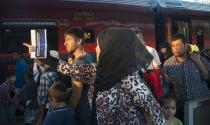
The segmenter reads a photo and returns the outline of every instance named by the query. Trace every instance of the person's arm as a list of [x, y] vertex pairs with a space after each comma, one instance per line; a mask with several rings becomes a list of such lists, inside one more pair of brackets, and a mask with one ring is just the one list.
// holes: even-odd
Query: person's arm
[[95, 64], [83, 64], [79, 65], [73, 64], [69, 64], [66, 62], [61, 60], [60, 59], [57, 67], [57, 71], [60, 72], [65, 75], [69, 76], [73, 78], [78, 79], [82, 82], [87, 83], [93, 83], [94, 79], [95, 81], [96, 73], [96, 69]]
[[208, 68], [210, 67], [208, 67], [202, 62], [200, 54], [196, 53], [192, 53], [190, 56], [190, 57], [192, 60], [197, 66], [199, 70], [202, 74], [203, 75], [207, 77], [206, 79], [207, 79], [209, 74], [208, 73]]
[[133, 99], [133, 101], [134, 105], [141, 108], [142, 110], [147, 112], [153, 122], [154, 125], [165, 125], [165, 120], [164, 115], [159, 104], [152, 95], [152, 94], [147, 86], [139, 79], [135, 79], [136, 82], [134, 83], [130, 81], [130, 84], [136, 84], [130, 89], [129, 90]]
[[81, 81], [79, 81], [73, 80], [72, 83], [72, 90], [73, 90], [71, 98], [69, 102], [70, 106], [74, 109], [76, 109], [77, 106], [79, 102], [82, 95], [83, 87], [83, 85]]
[[[52, 67], [52, 68], [57, 69], [57, 71], [65, 75], [67, 75], [77, 79], [79, 79], [83, 82], [88, 83], [93, 83], [94, 79], [95, 81], [96, 73], [96, 68], [94, 64], [75, 65], [68, 64], [67, 62], [57, 59], [59, 58], [54, 58], [54, 55], [53, 57], [49, 55], [48, 55], [46, 59], [44, 59], [44, 62]], [[22, 44], [25, 46], [29, 49], [29, 53], [33, 52], [33, 48], [34, 49], [30, 44], [24, 43]]]
[[160, 71], [161, 62], [158, 54], [156, 50], [154, 48], [153, 52], [152, 56], [153, 54], [153, 59], [152, 64], [155, 71], [159, 73]]

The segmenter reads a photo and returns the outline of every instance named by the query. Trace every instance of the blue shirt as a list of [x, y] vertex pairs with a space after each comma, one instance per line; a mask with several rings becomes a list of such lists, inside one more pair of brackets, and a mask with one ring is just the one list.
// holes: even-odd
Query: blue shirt
[[22, 88], [25, 84], [24, 76], [25, 74], [29, 69], [27, 64], [24, 59], [20, 59], [17, 63], [16, 65], [15, 72], [16, 77], [15, 86], [17, 88]]
[[76, 125], [76, 119], [75, 112], [69, 107], [62, 107], [64, 108], [55, 109], [53, 110], [49, 113], [44, 121], [44, 125]]

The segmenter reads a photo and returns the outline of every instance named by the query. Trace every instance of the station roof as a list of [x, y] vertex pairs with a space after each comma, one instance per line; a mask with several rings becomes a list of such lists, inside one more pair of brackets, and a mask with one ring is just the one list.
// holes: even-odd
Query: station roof
[[210, 11], [210, 5], [208, 4], [201, 3], [195, 2], [184, 1], [178, 0], [172, 0], [174, 1], [170, 0], [157, 0], [159, 4], [161, 7], [170, 8], [183, 8], [191, 10], [197, 10], [206, 11]]
[[84, 2], [88, 2], [97, 3], [106, 4], [104, 3], [109, 4], [111, 3], [112, 4], [117, 4], [130, 5], [145, 6], [150, 6], [149, 1], [150, 0], [62, 0], [65, 1], [69, 1]]
[[0, 9], [75, 9], [82, 10], [80, 9], [93, 10], [108, 10], [125, 11], [149, 13], [153, 13], [152, 9], [150, 6], [150, 0], [1, 0]]
[[205, 4], [196, 2], [183, 1], [179, 0], [154, 0], [152, 1], [157, 1], [157, 6], [161, 7], [164, 13], [171, 13], [169, 14], [176, 13], [194, 15], [200, 15], [200, 14], [204, 15], [209, 16], [210, 12], [210, 6], [209, 4]]

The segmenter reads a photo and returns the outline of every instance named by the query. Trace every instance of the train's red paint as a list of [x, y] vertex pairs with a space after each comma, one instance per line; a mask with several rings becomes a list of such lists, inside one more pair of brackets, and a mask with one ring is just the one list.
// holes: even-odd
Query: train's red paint
[[153, 46], [155, 46], [155, 33], [154, 16], [153, 11], [149, 4], [145, 4], [133, 5], [128, 3], [124, 5], [115, 3], [109, 3], [104, 4], [95, 2], [76, 2], [71, 0], [67, 1], [40, 2], [42, 1], [36, 2], [32, 1], [27, 3], [29, 4], [27, 6], [23, 6], [19, 3], [18, 5], [10, 7], [8, 1], [8, 8], [2, 7], [3, 11], [0, 11], [0, 19], [5, 20], [14, 21], [54, 21], [57, 23], [58, 47], [58, 51], [62, 52], [66, 51], [63, 45], [64, 39], [63, 35], [66, 29], [70, 27], [82, 27], [88, 29], [92, 29], [94, 33], [94, 41], [89, 41], [93, 44], [85, 44], [85, 48], [89, 51], [94, 51], [95, 47], [95, 41], [98, 34], [102, 30], [107, 27], [114, 26], [127, 26], [125, 27], [133, 26], [137, 26], [143, 29], [146, 37], [146, 41]]
[[[23, 52], [27, 53], [27, 49], [22, 46], [22, 42], [30, 41], [30, 35], [29, 30], [32, 28], [47, 28], [48, 34], [48, 40], [49, 48], [58, 50], [61, 53], [65, 53], [64, 40], [64, 35], [65, 30], [71, 27], [82, 27], [86, 29], [89, 38], [84, 45], [85, 49], [89, 52], [94, 52], [95, 50], [96, 40], [99, 33], [106, 27], [117, 26], [129, 27], [134, 26], [141, 28], [144, 34], [146, 44], [158, 48], [163, 41], [169, 42], [172, 35], [176, 33], [181, 33], [185, 35], [188, 42], [197, 44], [202, 48], [207, 45], [210, 45], [210, 9], [209, 11], [210, 6], [206, 5], [202, 5], [200, 8], [196, 8], [195, 5], [200, 6], [194, 3], [166, 0], [137, 0], [139, 1], [131, 0], [118, 1], [112, 0], [82, 0], [78, 1], [74, 0], [65, 0], [61, 1], [53, 0], [47, 0], [43, 1], [39, 0], [23, 0], [9, 1], [3, 0], [0, 6], [0, 56], [1, 60], [0, 62], [3, 67], [9, 64], [14, 64], [14, 60], [11, 59], [11, 53], [19, 49]], [[13, 66], [6, 66], [8, 68]]]

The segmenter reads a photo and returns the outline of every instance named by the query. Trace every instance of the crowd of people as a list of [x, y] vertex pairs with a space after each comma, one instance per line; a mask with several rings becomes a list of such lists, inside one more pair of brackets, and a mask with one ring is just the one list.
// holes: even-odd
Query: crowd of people
[[[24, 112], [24, 120], [25, 124], [48, 125], [128, 125], [132, 124], [137, 125], [147, 125], [151, 124], [158, 125], [183, 125], [184, 119], [184, 104], [193, 100], [210, 97], [210, 89], [209, 91], [210, 81], [209, 77], [210, 65], [209, 61], [210, 53], [210, 48], [206, 48], [201, 51], [190, 49], [183, 35], [177, 34], [173, 36], [171, 42], [164, 42], [160, 47], [158, 52], [144, 42], [143, 33], [139, 28], [135, 27], [128, 28], [118, 27], [111, 27], [104, 30], [97, 36], [96, 56], [96, 60], [89, 54], [85, 50], [82, 45], [85, 40], [84, 30], [79, 27], [74, 27], [67, 30], [64, 34], [65, 41], [64, 44], [69, 55], [68, 60], [63, 60], [59, 57], [59, 53], [55, 51], [50, 51], [46, 59], [34, 59], [33, 71], [30, 71], [27, 64], [19, 53], [14, 53], [16, 61], [17, 59], [15, 74], [8, 73], [4, 83], [0, 84], [0, 125], [5, 125], [15, 123], [15, 112], [18, 110]], [[34, 47], [25, 43], [23, 44], [29, 49], [29, 53], [33, 52]], [[17, 80], [13, 79], [14, 74]]]

